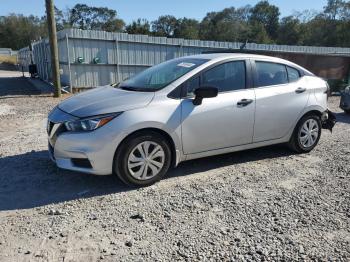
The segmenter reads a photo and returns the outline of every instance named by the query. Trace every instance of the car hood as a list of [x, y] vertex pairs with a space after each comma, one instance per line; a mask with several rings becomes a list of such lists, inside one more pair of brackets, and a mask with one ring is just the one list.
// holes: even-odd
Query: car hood
[[139, 92], [123, 90], [109, 86], [103, 86], [79, 94], [67, 99], [60, 103], [58, 107], [62, 110], [74, 116], [81, 117], [86, 117], [117, 112], [121, 112], [125, 111], [139, 108], [147, 106], [152, 100], [154, 96], [154, 92]]

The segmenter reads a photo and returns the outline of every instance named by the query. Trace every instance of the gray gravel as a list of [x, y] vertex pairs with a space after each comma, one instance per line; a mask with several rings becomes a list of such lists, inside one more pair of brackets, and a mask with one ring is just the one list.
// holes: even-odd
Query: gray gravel
[[[24, 79], [16, 79], [16, 88], [13, 79], [0, 79], [0, 92], [10, 94], [4, 88], [17, 90], [15, 95], [0, 96], [0, 261], [137, 261], [141, 260], [156, 261], [171, 261], [175, 260], [200, 261], [236, 260], [240, 261], [263, 260], [311, 260], [350, 261], [350, 117], [338, 110], [339, 97], [330, 98], [330, 107], [336, 112], [339, 122], [332, 133], [324, 131], [318, 147], [311, 154], [295, 155], [283, 146], [275, 146], [187, 162], [172, 170], [166, 179], [151, 187], [134, 190], [124, 186], [112, 176], [101, 177], [59, 170], [49, 161], [46, 148], [47, 144], [44, 123], [48, 112], [59, 100], [36, 94]], [[22, 85], [22, 92], [18, 93], [18, 84]]]

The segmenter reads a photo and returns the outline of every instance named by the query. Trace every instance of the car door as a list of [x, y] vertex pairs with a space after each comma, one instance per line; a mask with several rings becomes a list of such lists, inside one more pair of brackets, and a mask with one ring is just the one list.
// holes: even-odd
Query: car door
[[[185, 154], [191, 154], [252, 143], [253, 134], [255, 103], [255, 97], [254, 90], [245, 88], [251, 83], [247, 79], [247, 75], [250, 71], [250, 64], [243, 60], [241, 61], [231, 61], [219, 64], [210, 68], [186, 82], [183, 86], [185, 90], [185, 98], [181, 101], [182, 117], [182, 138], [183, 150]], [[200, 86], [208, 86], [218, 88], [218, 97], [203, 99], [202, 104], [197, 106], [193, 105], [193, 91]]]
[[282, 64], [265, 61], [256, 61], [253, 64], [255, 75], [254, 80], [255, 84], [256, 104], [255, 122], [254, 129], [254, 142], [258, 142], [282, 138], [294, 127], [296, 121], [308, 102], [309, 91], [306, 87], [305, 80], [301, 76], [301, 72], [292, 67]]

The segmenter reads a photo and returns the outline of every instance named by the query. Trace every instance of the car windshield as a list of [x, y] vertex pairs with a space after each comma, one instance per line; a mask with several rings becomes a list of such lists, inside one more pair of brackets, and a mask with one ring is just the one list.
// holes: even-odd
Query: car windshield
[[122, 89], [136, 91], [156, 91], [161, 89], [168, 85], [182, 76], [189, 72], [208, 61], [209, 60], [204, 59], [186, 58], [178, 58], [159, 64], [148, 69], [117, 85], [117, 87]]

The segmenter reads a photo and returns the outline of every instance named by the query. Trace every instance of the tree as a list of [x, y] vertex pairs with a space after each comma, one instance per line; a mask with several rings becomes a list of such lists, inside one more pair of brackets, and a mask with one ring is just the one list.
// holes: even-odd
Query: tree
[[248, 37], [249, 32], [248, 15], [250, 9], [249, 5], [245, 7], [236, 9], [235, 7], [227, 8], [218, 12], [211, 12], [206, 15], [200, 24], [200, 38], [202, 39], [218, 41], [245, 41]]
[[254, 24], [254, 22], [250, 24], [249, 32], [248, 36], [249, 42], [252, 42], [262, 44], [267, 44], [272, 43], [272, 41], [269, 36], [263, 24], [255, 22]]
[[63, 30], [65, 27], [66, 22], [65, 17], [63, 11], [59, 9], [55, 6], [55, 11], [56, 27], [57, 31]]
[[305, 36], [302, 44], [304, 45], [323, 46], [336, 46], [336, 42], [334, 38], [336, 35], [334, 24], [322, 14], [319, 14], [313, 19], [303, 25]]
[[174, 31], [174, 37], [180, 38], [193, 39], [198, 39], [199, 37], [199, 23], [198, 21], [194, 19], [183, 18], [178, 20], [176, 27]]
[[343, 11], [345, 7], [345, 2], [341, 0], [328, 0], [327, 3], [327, 4], [324, 8], [324, 14], [332, 20], [335, 20], [340, 19], [343, 13]]
[[144, 19], [137, 19], [137, 20], [126, 26], [125, 31], [130, 34], [139, 34], [150, 35], [151, 33], [150, 28], [150, 24], [148, 20]]
[[[55, 6], [54, 8], [55, 12], [56, 26], [56, 30], [58, 31], [62, 30], [66, 28], [70, 28], [71, 27], [69, 24], [69, 15], [70, 9], [67, 8], [65, 11], [59, 9]], [[42, 17], [41, 16], [41, 20], [45, 21], [47, 20], [46, 15]]]
[[320, 14], [317, 11], [313, 10], [305, 10], [301, 11], [295, 12], [294, 13], [292, 16], [296, 18], [300, 21], [301, 24], [304, 24], [310, 21], [316, 17], [316, 16]]
[[124, 21], [117, 18], [117, 11], [103, 7], [91, 7], [87, 5], [83, 4], [77, 4], [70, 10], [69, 17], [69, 23], [71, 27], [87, 30], [102, 30], [106, 31], [115, 32], [122, 31], [125, 25]]
[[178, 23], [177, 19], [173, 16], [169, 15], [164, 15], [166, 16], [161, 16], [156, 20], [152, 22], [152, 30], [156, 36], [174, 37], [174, 33]]
[[109, 32], [123, 32], [125, 26], [125, 22], [121, 19], [116, 18], [116, 19], [111, 20], [107, 21], [96, 27], [93, 27], [93, 30], [101, 30]]
[[337, 41], [337, 45], [343, 47], [349, 47], [350, 45], [350, 29], [349, 31], [350, 25], [350, 20], [347, 20], [343, 22], [338, 24], [336, 30], [336, 35], [338, 36]]
[[41, 37], [47, 36], [47, 31], [46, 22], [38, 17], [32, 16], [26, 16], [14, 14], [9, 15], [0, 17], [0, 47], [13, 48], [11, 49], [17, 50], [23, 47], [30, 45], [32, 40], [37, 40]]
[[350, 19], [350, 1], [346, 2], [345, 1], [342, 11], [342, 17], [340, 17], [344, 20], [349, 21]]
[[291, 45], [296, 45], [301, 44], [301, 37], [302, 37], [299, 19], [296, 18], [292, 16], [282, 18], [280, 23], [278, 31], [277, 42], [278, 44]]
[[250, 21], [253, 25], [259, 23], [263, 25], [266, 31], [271, 39], [276, 39], [277, 36], [277, 32], [279, 24], [279, 18], [280, 14], [278, 6], [270, 5], [269, 2], [264, 0], [257, 3], [251, 10]]
[[[210, 12], [200, 21], [184, 17], [179, 19], [170, 15], [160, 16], [156, 21], [150, 22], [145, 19], [138, 19], [125, 26], [124, 21], [118, 18], [116, 11], [103, 7], [93, 7], [83, 4], [78, 4], [63, 11], [55, 8], [55, 12], [57, 24], [57, 30], [68, 28], [74, 28], [98, 30], [113, 32], [126, 32], [132, 34], [143, 34], [159, 36], [220, 41], [250, 42], [261, 43], [273, 43], [293, 45], [332, 46], [350, 47], [350, 1], [340, 0], [328, 0], [327, 4], [321, 12], [307, 10], [279, 19], [279, 8], [264, 0], [259, 2], [253, 7], [248, 5], [239, 8], [231, 7], [215, 12]], [[16, 49], [29, 45], [31, 41], [47, 36], [45, 17], [26, 16], [15, 14], [0, 17], [0, 47], [9, 47]]]

